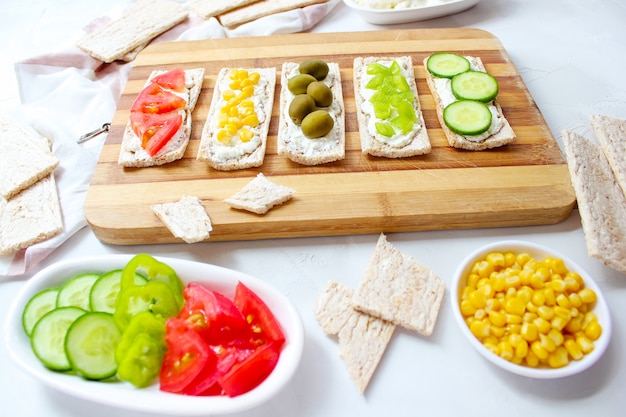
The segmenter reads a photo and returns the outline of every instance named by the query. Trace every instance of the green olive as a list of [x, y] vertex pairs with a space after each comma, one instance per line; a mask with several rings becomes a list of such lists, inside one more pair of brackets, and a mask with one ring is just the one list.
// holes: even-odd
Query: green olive
[[305, 94], [308, 86], [311, 82], [315, 82], [316, 80], [312, 75], [308, 74], [300, 74], [295, 76], [288, 80], [288, 88], [290, 92], [295, 95], [300, 94]]
[[319, 81], [323, 80], [327, 75], [329, 71], [328, 64], [322, 60], [318, 59], [310, 59], [302, 62], [299, 66], [299, 72], [302, 74], [309, 74], [316, 78]]
[[324, 110], [317, 110], [306, 115], [302, 121], [301, 128], [304, 135], [309, 138], [313, 139], [323, 137], [333, 129], [334, 125], [334, 119]]
[[316, 109], [315, 102], [313, 98], [306, 94], [299, 94], [294, 97], [289, 106], [289, 114], [292, 120], [298, 125], [300, 125], [305, 116], [312, 112]]
[[331, 89], [322, 81], [315, 81], [308, 85], [306, 93], [314, 99], [315, 103], [319, 107], [327, 107], [332, 104], [333, 96]]

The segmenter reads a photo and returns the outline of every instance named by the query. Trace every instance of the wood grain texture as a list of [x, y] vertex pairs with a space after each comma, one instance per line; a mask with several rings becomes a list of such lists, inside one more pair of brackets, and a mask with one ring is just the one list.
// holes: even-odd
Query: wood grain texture
[[[537, 225], [556, 223], [568, 217], [576, 201], [563, 155], [521, 77], [498, 39], [488, 32], [476, 29], [417, 29], [349, 33], [297, 34], [154, 44], [148, 47], [137, 57], [120, 100], [86, 197], [85, 214], [90, 226], [101, 241], [113, 244], [141, 244], [178, 242], [151, 212], [150, 205], [177, 200], [184, 194], [200, 197], [215, 226], [209, 241], [321, 236], [389, 232]], [[279, 72], [283, 61], [299, 62], [313, 56], [340, 65], [346, 114], [346, 160], [313, 167], [303, 166], [277, 155], [276, 142], [279, 109], [278, 100], [281, 86], [277, 86], [265, 160], [261, 168], [227, 172], [215, 171], [195, 158], [218, 72], [223, 67], [276, 67]], [[352, 62], [356, 56], [389, 56], [412, 55], [421, 105], [433, 149], [429, 155], [393, 160], [361, 154], [352, 83]], [[499, 101], [517, 136], [516, 143], [500, 148], [482, 152], [460, 151], [449, 147], [437, 120], [433, 99], [427, 87], [422, 61], [430, 53], [443, 50], [480, 56], [489, 72], [499, 80], [500, 88]], [[160, 167], [125, 169], [117, 165], [123, 130], [129, 116], [129, 108], [153, 69], [206, 68], [203, 88], [193, 115], [192, 138], [183, 159]], [[279, 184], [294, 188], [297, 194], [291, 201], [261, 216], [229, 208], [223, 201], [240, 189], [259, 172]]]

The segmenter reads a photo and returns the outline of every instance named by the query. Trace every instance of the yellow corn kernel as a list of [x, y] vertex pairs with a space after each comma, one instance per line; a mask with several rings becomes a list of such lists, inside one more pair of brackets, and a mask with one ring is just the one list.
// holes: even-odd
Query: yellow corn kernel
[[238, 79], [235, 79], [229, 83], [229, 88], [233, 90], [240, 90], [242, 86], [242, 81]]
[[470, 316], [475, 314], [476, 310], [476, 309], [472, 303], [468, 300], [462, 300], [460, 304], [461, 312], [463, 316]]
[[505, 327], [494, 326], [496, 325], [490, 327], [490, 334], [494, 337], [498, 339], [499, 339], [503, 338], [506, 334], [507, 332], [507, 328]]
[[556, 346], [561, 346], [564, 342], [564, 338], [563, 334], [559, 331], [558, 331], [554, 329], [550, 330], [547, 336], [553, 341]]
[[481, 339], [490, 335], [490, 327], [491, 327], [487, 322], [477, 320], [472, 322], [470, 326], [470, 330], [473, 335], [479, 339]]
[[249, 126], [252, 127], [257, 127], [259, 123], [259, 120], [256, 114], [252, 114], [247, 116], [242, 120], [243, 125]]
[[551, 338], [544, 334], [540, 334], [539, 336], [539, 340], [541, 347], [550, 353], [554, 351], [557, 347], [553, 340]]
[[546, 320], [540, 317], [536, 318], [533, 322], [537, 328], [538, 332], [541, 334], [546, 334], [550, 331], [552, 327], [549, 321]]
[[248, 74], [248, 78], [255, 84], [257, 84], [260, 79], [260, 73], [256, 72], [253, 71]]
[[549, 355], [548, 360], [548, 365], [552, 368], [560, 368], [566, 366], [569, 362], [569, 356], [568, 352], [565, 347], [560, 346], [553, 352]]
[[596, 321], [591, 321], [586, 327], [584, 331], [585, 335], [591, 340], [593, 341], [598, 340], [602, 333], [602, 328], [600, 324]]
[[483, 292], [482, 292], [477, 289], [478, 290], [475, 290], [470, 293], [468, 298], [471, 303], [476, 307], [474, 308], [480, 309], [484, 308], [486, 305], [486, 300]]
[[506, 281], [505, 280], [505, 276], [502, 274], [492, 274], [490, 277], [490, 283], [495, 292], [499, 292], [504, 290]]
[[232, 135], [236, 134], [239, 129], [239, 126], [236, 124], [228, 122], [224, 127], [224, 131], [225, 130]]
[[219, 129], [216, 134], [216, 136], [217, 140], [221, 142], [226, 144], [230, 143], [230, 142], [232, 136], [227, 130], [223, 129]]
[[517, 258], [515, 254], [511, 252], [507, 252], [504, 254], [505, 266], [508, 267], [512, 267], [517, 264]]
[[490, 341], [485, 341], [484, 343], [483, 341], [483, 346], [485, 346], [488, 350], [494, 354], [499, 356], [500, 354], [500, 352], [498, 348], [497, 342], [495, 343], [494, 343]]
[[506, 333], [511, 334], [520, 334], [521, 332], [521, 330], [522, 324], [513, 323], [511, 324], [507, 324], [506, 328], [505, 326]]
[[550, 324], [552, 328], [561, 331], [565, 328], [570, 320], [571, 319], [566, 319], [561, 316], [556, 316], [551, 320]]
[[540, 307], [544, 305], [545, 305], [545, 293], [542, 291], [534, 291], [532, 297], [531, 296], [531, 301], [535, 306]]
[[246, 86], [242, 87], [241, 91], [244, 95], [245, 98], [253, 96], [254, 92], [254, 86], [249, 85], [251, 86]]
[[521, 317], [525, 312], [526, 306], [524, 301], [516, 297], [511, 297], [505, 301], [504, 308], [507, 313], [517, 315]]
[[249, 142], [254, 136], [254, 132], [249, 129], [245, 127], [243, 127], [238, 131], [239, 139], [243, 142]]
[[566, 285], [564, 280], [560, 279], [560, 275], [558, 278], [553, 277], [550, 281], [550, 287], [554, 290], [556, 294], [564, 293], [566, 289]]
[[569, 292], [576, 292], [580, 290], [580, 284], [577, 280], [572, 277], [568, 275], [566, 275], [563, 279], [565, 283], [566, 289]]
[[485, 309], [488, 311], [500, 311], [502, 308], [502, 303], [499, 299], [495, 298], [488, 298], [490, 299], [486, 300], [486, 305]]
[[476, 270], [475, 272], [482, 278], [489, 277], [490, 275], [493, 271], [493, 266], [488, 262], [484, 260], [476, 263]]
[[532, 313], [536, 315], [538, 311], [538, 307], [530, 301], [526, 303], [526, 309], [527, 313]]
[[488, 253], [485, 257], [486, 261], [490, 263], [493, 266], [504, 267], [505, 265], [505, 258], [503, 253], [497, 252], [490, 252], [492, 253]]
[[507, 318], [505, 314], [498, 311], [492, 310], [490, 310], [488, 314], [489, 319], [493, 325], [500, 327], [503, 327], [507, 322]]
[[532, 350], [529, 350], [527, 356], [526, 354], [525, 361], [526, 365], [532, 368], [534, 368], [538, 367], [540, 362], [538, 357], [536, 355]]
[[226, 90], [222, 92], [222, 96], [223, 100], [227, 102], [234, 98], [236, 95], [236, 93], [234, 91], [230, 90]]
[[534, 323], [528, 322], [526, 322], [522, 324], [520, 335], [529, 342], [532, 342], [538, 340], [539, 336], [538, 337], [539, 333], [537, 327]]
[[514, 354], [514, 350], [510, 343], [508, 341], [504, 340], [498, 343], [499, 356], [505, 359], [510, 361], [513, 358]]
[[522, 320], [523, 323], [531, 323], [539, 316], [535, 313], [531, 312], [526, 312], [523, 317]]
[[583, 335], [584, 336], [580, 336], [576, 337], [576, 342], [583, 353], [586, 354], [590, 353], [594, 349], [594, 345], [592, 341], [585, 336]]
[[552, 274], [551, 274], [549, 269], [544, 266], [540, 265], [538, 265], [534, 270], [533, 275], [540, 280], [545, 283], [548, 281]]
[[518, 288], [523, 284], [519, 275], [507, 275], [505, 279], [505, 288], [510, 289], [516, 289]]
[[572, 307], [579, 308], [583, 303], [578, 293], [574, 292], [574, 293], [569, 294], [568, 299], [569, 297], [570, 304]]
[[556, 305], [556, 296], [554, 291], [551, 287], [547, 287], [543, 289], [543, 290], [545, 298], [545, 305], [552, 306]]
[[531, 300], [533, 292], [532, 288], [528, 286], [523, 286], [517, 290], [517, 298], [521, 299], [526, 305]]
[[474, 312], [474, 317], [477, 319], [481, 320], [485, 318], [486, 316], [486, 311], [483, 309], [477, 309], [475, 313]]
[[516, 262], [523, 267], [533, 258], [527, 253], [519, 253], [516, 258]]
[[548, 358], [549, 354], [541, 344], [542, 343], [538, 340], [532, 343], [531, 344], [531, 351], [541, 362], [541, 360], [545, 360]]
[[533, 270], [527, 268], [519, 271], [517, 274], [520, 278], [522, 285], [528, 286], [532, 286], [532, 283], [534, 272]]
[[554, 316], [554, 311], [552, 307], [546, 306], [542, 306], [538, 307], [537, 312], [538, 316], [546, 320], [551, 320]]
[[565, 293], [560, 293], [562, 294], [557, 295], [556, 300], [557, 305], [564, 308], [569, 309], [573, 306], [572, 305], [569, 298]]
[[523, 339], [520, 339], [514, 346], [513, 344], [514, 348], [515, 356], [519, 358], [525, 358], [528, 354], [529, 350], [529, 346], [527, 341]]
[[220, 112], [218, 115], [218, 127], [223, 128], [226, 124], [228, 121], [229, 116], [225, 113]]
[[566, 332], [573, 334], [581, 330], [582, 330], [582, 326], [583, 316], [579, 315], [579, 316], [572, 318], [567, 324], [564, 328]]
[[477, 288], [477, 283], [480, 278], [480, 276], [476, 273], [470, 273], [468, 277], [466, 286], [474, 289]]
[[555, 316], [561, 317], [564, 319], [569, 320], [571, 317], [571, 312], [569, 308], [565, 308], [557, 305], [553, 309]]
[[237, 104], [236, 103], [228, 106], [229, 110], [228, 115], [231, 117], [238, 117], [239, 115], [239, 109]]
[[569, 339], [564, 342], [564, 346], [568, 352], [571, 357], [575, 360], [580, 360], [584, 355], [581, 349], [574, 339]]
[[578, 294], [583, 302], [588, 304], [590, 303], [594, 303], [597, 299], [597, 297], [595, 293], [592, 289], [588, 288], [584, 288], [578, 292]]

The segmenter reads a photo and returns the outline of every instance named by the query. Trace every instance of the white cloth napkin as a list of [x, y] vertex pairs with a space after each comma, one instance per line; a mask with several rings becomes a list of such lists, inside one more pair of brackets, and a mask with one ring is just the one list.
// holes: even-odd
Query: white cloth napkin
[[[18, 119], [29, 125], [40, 134], [53, 139], [53, 151], [61, 162], [55, 173], [65, 228], [60, 235], [8, 256], [0, 256], [0, 277], [14, 277], [25, 275], [75, 233], [87, 225], [83, 208], [86, 193], [106, 135], [102, 135], [82, 144], [77, 143], [78, 138], [110, 121], [115, 113], [117, 102], [126, 83], [133, 64], [117, 62], [105, 64], [95, 59], [73, 46], [74, 39], [66, 49], [32, 58], [14, 64], [19, 88], [21, 106], [11, 113]], [[152, 42], [250, 36], [262, 36], [280, 33], [294, 33], [308, 30], [324, 18], [340, 0], [331, 0], [328, 2], [268, 16], [230, 30], [222, 27], [215, 18], [204, 20], [191, 14], [189, 19], [156, 38]], [[91, 31], [115, 17], [103, 17], [90, 23], [84, 30]]]

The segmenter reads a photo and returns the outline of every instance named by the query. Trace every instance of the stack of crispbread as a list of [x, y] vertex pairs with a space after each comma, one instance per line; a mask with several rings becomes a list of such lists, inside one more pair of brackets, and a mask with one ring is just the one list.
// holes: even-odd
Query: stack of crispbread
[[385, 235], [381, 234], [374, 252], [361, 283], [356, 291], [339, 283], [332, 281], [328, 283], [316, 301], [314, 308], [314, 315], [326, 334], [338, 337], [341, 357], [347, 366], [350, 377], [362, 394], [365, 390], [384, 353], [396, 326], [401, 326], [427, 336], [431, 334], [434, 328], [445, 290], [445, 285], [431, 270], [393, 247], [387, 240]]
[[606, 265], [626, 274], [626, 160], [624, 160], [624, 152], [626, 148], [626, 121], [606, 116], [593, 115], [590, 120], [599, 144], [594, 143], [583, 136], [569, 131], [563, 131], [562, 136], [571, 179], [575, 192], [589, 256], [600, 260]]
[[270, 15], [295, 9], [315, 4], [328, 2], [328, 0], [239, 0], [232, 1], [220, 0], [195, 0], [190, 3], [190, 9], [205, 19], [212, 17], [217, 17], [222, 25], [228, 28], [233, 28], [245, 23]]
[[12, 118], [4, 115], [0, 115], [0, 255], [13, 253], [55, 236], [63, 230], [61, 211], [53, 171], [60, 163], [51, 151], [49, 140], [31, 134]]

